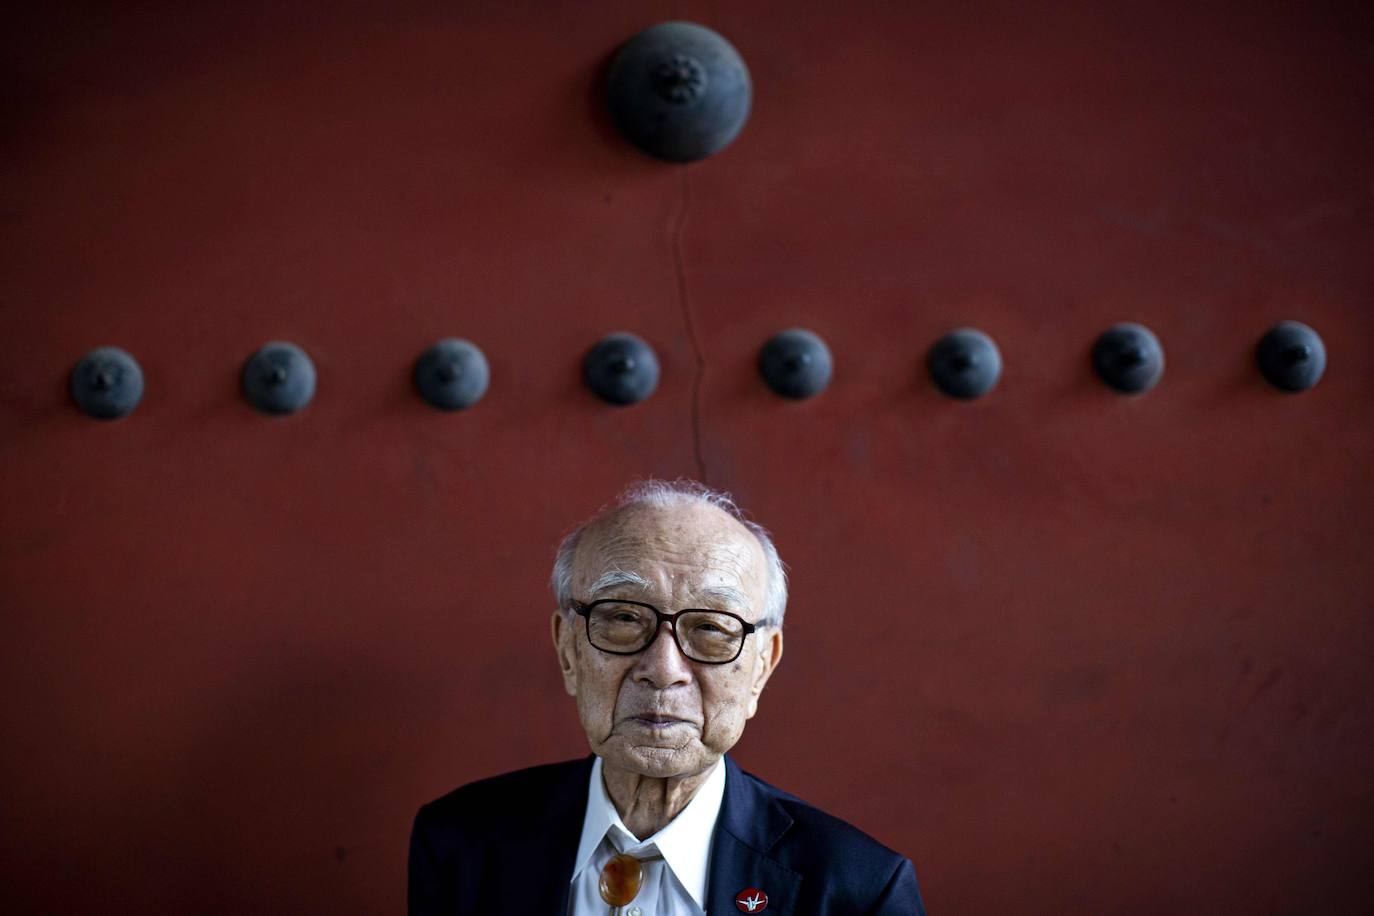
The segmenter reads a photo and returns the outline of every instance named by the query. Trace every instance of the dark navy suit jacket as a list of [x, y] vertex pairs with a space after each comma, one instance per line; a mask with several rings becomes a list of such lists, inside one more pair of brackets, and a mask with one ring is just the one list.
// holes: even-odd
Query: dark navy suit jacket
[[[584, 817], [593, 757], [531, 768], [468, 784], [421, 808], [415, 820], [409, 856], [409, 913], [413, 916], [455, 916], [459, 914], [531, 914], [564, 916]], [[911, 916], [924, 913], [912, 862], [853, 827], [741, 770], [727, 755], [727, 781], [709, 867], [706, 914], [716, 916], [738, 913], [735, 896], [747, 887], [765, 891], [769, 916], [859, 916]]]

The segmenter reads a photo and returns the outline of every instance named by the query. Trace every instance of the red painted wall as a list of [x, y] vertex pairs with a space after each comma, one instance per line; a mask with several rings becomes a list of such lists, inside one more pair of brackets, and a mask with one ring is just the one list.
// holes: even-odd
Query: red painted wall
[[[1349, 913], [1367, 901], [1373, 867], [1374, 315], [1374, 21], [1354, 4], [1134, 4], [456, 3], [436, 4], [180, 4], [134, 9], [47, 3], [5, 29], [0, 269], [0, 806], [0, 891], [7, 913], [394, 913], [402, 910], [406, 835], [415, 806], [469, 779], [586, 750], [548, 648], [546, 576], [556, 538], [637, 475], [694, 476], [731, 490], [774, 533], [794, 578], [786, 659], [737, 753], [746, 767], [850, 820], [914, 858], [932, 913]], [[738, 45], [756, 80], [755, 113], [738, 142], [714, 159], [683, 168], [649, 160], [620, 142], [600, 109], [597, 79], [618, 41], [674, 15], [714, 26]], [[665, 368], [659, 393], [629, 410], [603, 407], [578, 382], [580, 354], [604, 333], [627, 328], [652, 341]], [[492, 361], [491, 393], [471, 412], [443, 416], [413, 396], [408, 368], [423, 347], [447, 334], [474, 339]], [[1007, 368], [997, 391], [975, 404], [944, 400], [923, 377], [922, 357], [936, 336], [957, 325], [979, 326], [1000, 341]], [[236, 393], [242, 360], [270, 338], [305, 346], [320, 372], [316, 402], [289, 419], [258, 416]], [[148, 377], [144, 404], [124, 421], [88, 421], [66, 399], [66, 372], [86, 350], [107, 343], [133, 351]], [[824, 335], [838, 362], [832, 389], [813, 403], [782, 403], [760, 385], [753, 360], [768, 335], [797, 324]], [[1163, 384], [1138, 400], [1112, 395], [1093, 379], [1086, 354], [1096, 333], [1122, 319], [1154, 327], [1169, 353]], [[1306, 320], [1326, 337], [1331, 365], [1313, 392], [1280, 396], [1253, 369], [1254, 341], [1281, 318]]]

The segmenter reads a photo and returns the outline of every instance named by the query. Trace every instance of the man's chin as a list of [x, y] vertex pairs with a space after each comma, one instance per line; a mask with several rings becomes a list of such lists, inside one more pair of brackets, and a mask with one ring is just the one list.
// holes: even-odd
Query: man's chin
[[700, 771], [707, 762], [703, 760], [701, 749], [692, 746], [674, 747], [636, 744], [604, 749], [602, 755], [607, 764], [651, 778], [669, 778], [693, 774]]

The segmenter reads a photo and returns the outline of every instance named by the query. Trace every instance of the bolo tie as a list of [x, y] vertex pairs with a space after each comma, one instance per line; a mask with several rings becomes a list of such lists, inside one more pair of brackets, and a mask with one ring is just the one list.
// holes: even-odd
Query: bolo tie
[[664, 859], [661, 853], [640, 858], [626, 853], [619, 853], [611, 858], [601, 870], [599, 885], [600, 896], [611, 908], [611, 916], [620, 916], [622, 909], [634, 900], [641, 888], [644, 876], [643, 863]]

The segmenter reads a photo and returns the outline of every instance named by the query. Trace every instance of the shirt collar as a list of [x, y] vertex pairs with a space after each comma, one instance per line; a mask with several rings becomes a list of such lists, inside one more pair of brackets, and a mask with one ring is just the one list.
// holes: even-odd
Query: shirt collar
[[633, 850], [655, 846], [672, 872], [701, 908], [705, 909], [707, 879], [712, 840], [724, 796], [726, 768], [720, 759], [686, 807], [668, 824], [655, 834], [642, 842], [637, 842], [624, 824], [606, 790], [602, 776], [602, 759], [597, 756], [589, 778], [588, 801], [574, 869], [574, 878], [587, 867], [600, 842], [613, 827], [620, 832], [623, 848]]

